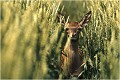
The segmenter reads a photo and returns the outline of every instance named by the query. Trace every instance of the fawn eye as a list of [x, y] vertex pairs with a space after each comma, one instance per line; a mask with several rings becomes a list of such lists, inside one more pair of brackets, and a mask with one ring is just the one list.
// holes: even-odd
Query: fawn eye
[[65, 31], [68, 35], [68, 32], [69, 28], [65, 28]]
[[81, 31], [82, 29], [83, 28], [78, 28], [78, 31]]
[[70, 28], [66, 28], [66, 31], [70, 30], [68, 29]]

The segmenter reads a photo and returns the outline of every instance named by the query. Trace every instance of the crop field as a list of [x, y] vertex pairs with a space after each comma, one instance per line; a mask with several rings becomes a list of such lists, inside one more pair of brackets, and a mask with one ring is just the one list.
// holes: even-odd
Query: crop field
[[112, 1], [106, 0], [83, 0], [73, 1], [49, 0], [51, 1], [43, 0], [2, 0], [4, 1], [0, 1], [0, 19], [1, 41], [0, 45], [1, 49], [0, 48], [1, 56], [0, 54], [1, 60], [1, 79], [62, 79], [61, 75], [65, 74], [61, 74], [60, 67], [60, 59], [61, 53], [65, 43], [65, 37], [66, 35], [63, 27], [60, 22], [56, 19], [57, 13], [59, 11], [63, 14], [66, 19], [67, 20], [71, 22], [80, 21], [87, 12], [92, 11], [92, 14], [91, 19], [87, 26], [80, 32], [79, 37], [79, 47], [82, 51], [84, 56], [84, 60], [85, 62], [83, 75], [84, 79], [119, 79], [120, 77], [120, 67], [119, 69], [120, 61], [119, 63], [120, 57], [120, 14], [120, 5], [119, 7], [120, 1], [118, 0], [110, 0]]

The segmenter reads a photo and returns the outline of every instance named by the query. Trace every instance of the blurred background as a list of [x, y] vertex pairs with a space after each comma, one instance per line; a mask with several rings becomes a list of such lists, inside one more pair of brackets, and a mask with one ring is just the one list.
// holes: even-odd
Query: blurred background
[[12, 1], [0, 1], [1, 8], [0, 9], [0, 22], [1, 28], [0, 26], [1, 34], [1, 78], [4, 79], [56, 79], [60, 79], [59, 75], [60, 73], [60, 69], [59, 65], [60, 61], [60, 54], [63, 48], [63, 46], [65, 42], [65, 35], [64, 30], [60, 23], [57, 22], [56, 17], [57, 11], [60, 11], [65, 17], [66, 19], [69, 15], [69, 21], [80, 21], [87, 12], [91, 10], [92, 12], [92, 16], [88, 26], [81, 31], [80, 36], [79, 46], [82, 51], [83, 51], [85, 63], [84, 68], [83, 77], [86, 79], [119, 79], [119, 71], [120, 71], [119, 67], [120, 51], [119, 44], [120, 46], [120, 31], [119, 12], [120, 14], [119, 1], [117, 0], [113, 0], [111, 1], [107, 0], [101, 1], [97, 0], [95, 1], [91, 0], [70, 1], [63, 1], [53, 0], [49, 1], [45, 0], [14, 0]]

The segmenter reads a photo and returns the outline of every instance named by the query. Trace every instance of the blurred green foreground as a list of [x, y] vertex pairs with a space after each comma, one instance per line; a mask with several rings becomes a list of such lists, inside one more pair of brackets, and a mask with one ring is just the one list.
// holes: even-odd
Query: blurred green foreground
[[91, 21], [87, 27], [83, 29], [81, 33], [80, 32], [79, 46], [83, 52], [85, 61], [83, 77], [86, 79], [119, 79], [119, 71], [120, 71], [119, 67], [120, 51], [119, 44], [120, 46], [120, 24], [119, 20], [120, 14], [119, 2], [116, 0], [110, 1], [106, 0], [102, 1], [61, 1], [55, 0], [57, 1], [51, 0], [52, 1], [42, 0], [18, 0], [14, 1], [0, 1], [1, 8], [0, 9], [0, 16], [1, 44], [1, 78], [4, 79], [44, 79], [55, 79], [59, 78], [60, 70], [59, 66], [60, 60], [60, 54], [63, 48], [63, 46], [65, 42], [65, 36], [66, 36], [63, 28], [60, 23], [58, 23], [56, 19], [56, 15], [58, 10], [62, 12], [65, 15], [66, 19], [69, 15], [69, 21], [80, 21], [83, 16], [89, 11], [91, 10], [92, 12], [92, 16]]

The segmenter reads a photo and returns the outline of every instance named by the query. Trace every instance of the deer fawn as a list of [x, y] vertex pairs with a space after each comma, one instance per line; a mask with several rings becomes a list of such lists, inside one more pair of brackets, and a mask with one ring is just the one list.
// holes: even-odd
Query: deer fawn
[[80, 22], [67, 22], [66, 24], [64, 19], [62, 19], [60, 18], [63, 18], [64, 16], [60, 13], [59, 12], [57, 16], [60, 20], [61, 19], [61, 22], [64, 26], [64, 28], [66, 32], [67, 36], [67, 40], [61, 55], [61, 64], [60, 66], [62, 70], [64, 76], [65, 75], [67, 77], [78, 77], [80, 76], [82, 71], [83, 71], [83, 65], [81, 65], [85, 63], [83, 61], [83, 57], [82, 53], [78, 47], [79, 43], [79, 34], [82, 28], [86, 26], [86, 24], [90, 21], [91, 15], [91, 11], [89, 11], [83, 18]]

